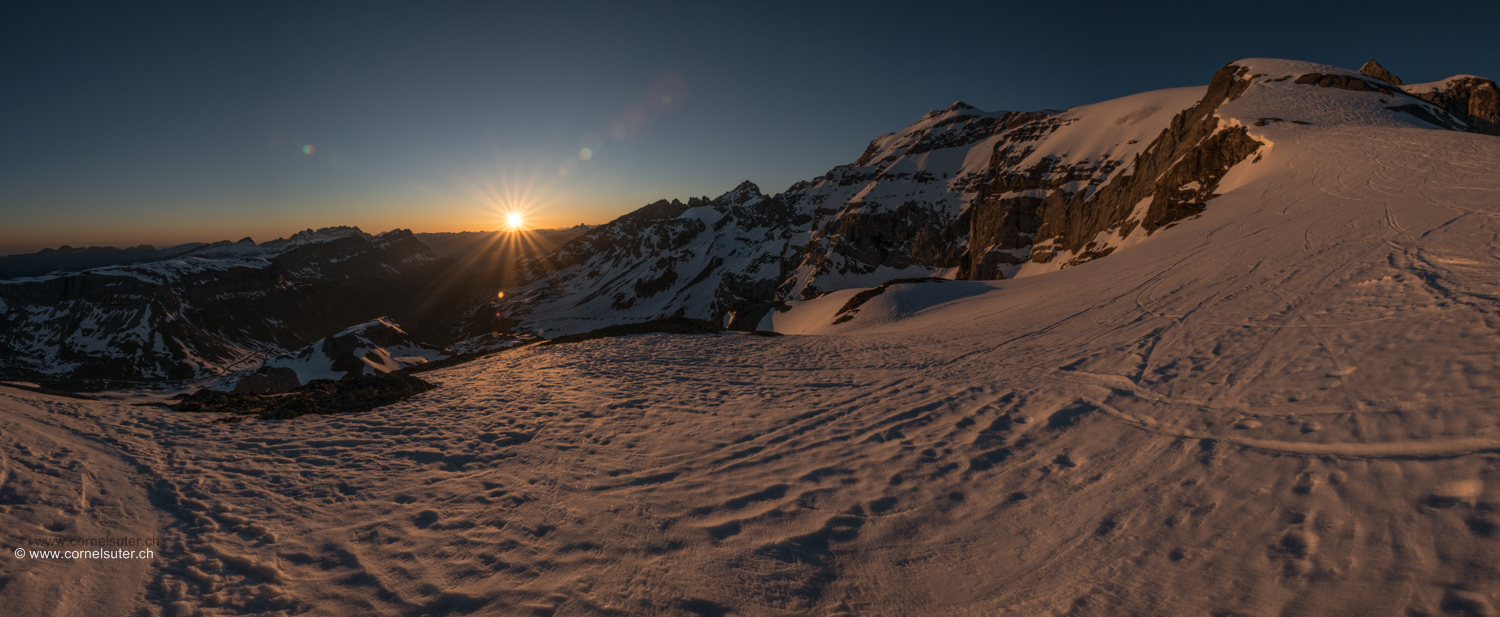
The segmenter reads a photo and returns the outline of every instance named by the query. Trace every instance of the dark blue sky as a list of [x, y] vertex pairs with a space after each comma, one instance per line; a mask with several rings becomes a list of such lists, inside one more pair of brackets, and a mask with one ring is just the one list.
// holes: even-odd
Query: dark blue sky
[[1355, 68], [1372, 56], [1411, 83], [1462, 73], [1500, 77], [1496, 3], [1457, 4], [1191, 3], [1143, 8], [1146, 3], [847, 3], [689, 3], [628, 6], [623, 3], [289, 3], [73, 4], [23, 1], [0, 9], [0, 61], [4, 68], [0, 113], [0, 253], [44, 246], [209, 241], [250, 236], [261, 242], [308, 227], [353, 224], [374, 232], [400, 226], [426, 232], [499, 228], [502, 210], [525, 207], [532, 227], [604, 222], [655, 199], [718, 194], [749, 178], [771, 193], [855, 159], [871, 139], [959, 99], [986, 109], [1066, 108], [1148, 90], [1204, 83], [1221, 64], [1244, 57], [1287, 57]]

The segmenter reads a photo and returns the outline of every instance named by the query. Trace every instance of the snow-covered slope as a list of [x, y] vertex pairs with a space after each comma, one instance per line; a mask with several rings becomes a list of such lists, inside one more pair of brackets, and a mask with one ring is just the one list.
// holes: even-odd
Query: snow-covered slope
[[153, 535], [163, 544], [145, 571], [80, 560], [0, 559], [0, 599], [24, 613], [86, 614], [101, 602], [126, 612], [251, 614], [276, 610], [336, 615], [499, 614], [566, 615], [1495, 615], [1500, 551], [1500, 250], [1500, 138], [1433, 128], [1380, 91], [1295, 83], [1306, 73], [1352, 78], [1348, 71], [1280, 61], [1241, 60], [1245, 87], [1213, 117], [1258, 143], [1257, 155], [1223, 173], [1209, 207], [1125, 250], [1054, 272], [1002, 280], [895, 283], [832, 322], [861, 289], [840, 290], [766, 314], [774, 328], [808, 335], [638, 336], [523, 348], [422, 375], [439, 388], [367, 414], [219, 425], [206, 416], [0, 389], [0, 445], [10, 473], [0, 523], [35, 545], [58, 537]]
[[[1205, 86], [1149, 92], [1059, 112], [984, 112], [961, 103], [927, 114], [906, 129], [875, 139], [857, 161], [768, 197], [749, 182], [714, 200], [661, 201], [586, 234], [583, 238], [533, 262], [530, 272], [510, 284], [508, 301], [491, 303], [498, 317], [493, 327], [553, 336], [624, 322], [681, 314], [752, 329], [776, 302], [809, 300], [834, 290], [875, 286], [891, 279], [919, 277], [989, 280], [1031, 276], [1082, 264], [1140, 243], [1158, 231], [1206, 210], [1208, 202], [1232, 187], [1219, 186], [1227, 176], [1262, 159], [1280, 131], [1313, 125], [1477, 130], [1439, 105], [1357, 72], [1318, 64], [1260, 59], [1225, 66]], [[1456, 91], [1450, 79], [1439, 103], [1483, 106], [1484, 88]]]

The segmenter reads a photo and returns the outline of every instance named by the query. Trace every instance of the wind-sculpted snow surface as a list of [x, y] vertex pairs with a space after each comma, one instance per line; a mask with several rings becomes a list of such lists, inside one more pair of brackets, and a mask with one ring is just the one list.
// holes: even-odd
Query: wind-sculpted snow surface
[[[770, 311], [762, 323], [788, 336], [647, 334], [514, 349], [421, 376], [438, 388], [367, 413], [226, 424], [198, 414], [0, 389], [2, 525], [20, 537], [151, 534], [163, 541], [147, 572], [0, 559], [0, 600], [27, 613], [98, 614], [94, 606], [184, 614], [464, 615], [1490, 615], [1500, 608], [1500, 470], [1500, 292], [1500, 139], [1435, 128], [1378, 100], [1388, 94], [1295, 83], [1299, 74], [1345, 75], [1325, 67], [1246, 59], [1244, 92], [1218, 109], [1218, 121], [1264, 146], [1222, 176], [1209, 207], [1125, 250], [1052, 273], [1003, 280], [893, 283], [839, 315], [863, 289], [846, 289]], [[134, 508], [130, 519], [99, 515], [109, 508]], [[79, 493], [80, 486], [108, 486], [108, 494]]]

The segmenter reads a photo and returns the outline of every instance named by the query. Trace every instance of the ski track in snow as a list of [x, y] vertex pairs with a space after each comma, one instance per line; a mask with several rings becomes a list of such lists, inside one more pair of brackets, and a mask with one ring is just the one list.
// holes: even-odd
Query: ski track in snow
[[[47, 572], [4, 558], [0, 594], [39, 614], [104, 614], [93, 601], [129, 614], [153, 606], [170, 615], [299, 612], [340, 615], [508, 614], [527, 615], [983, 615], [1388, 615], [1491, 610], [1500, 584], [1500, 503], [1486, 490], [1497, 478], [1500, 309], [1500, 139], [1420, 129], [1277, 125], [1254, 128], [1277, 145], [1260, 161], [1235, 170], [1206, 212], [1112, 257], [1042, 276], [983, 284], [932, 306], [901, 285], [869, 301], [851, 322], [828, 323], [849, 294], [832, 294], [770, 317], [809, 336], [640, 336], [508, 351], [480, 361], [422, 375], [440, 388], [369, 413], [214, 425], [215, 416], [0, 390], [1, 519], [15, 535], [159, 534], [162, 554], [140, 573], [103, 562], [47, 563]], [[107, 486], [110, 492], [82, 508], [73, 486]]]

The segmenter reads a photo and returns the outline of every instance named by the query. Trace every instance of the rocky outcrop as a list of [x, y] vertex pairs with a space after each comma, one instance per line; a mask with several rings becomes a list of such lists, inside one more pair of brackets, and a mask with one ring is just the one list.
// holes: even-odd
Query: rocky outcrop
[[1069, 266], [1107, 255], [1112, 249], [1098, 247], [1100, 235], [1111, 230], [1124, 237], [1133, 232], [1136, 221], [1131, 217], [1138, 205], [1149, 204], [1138, 224], [1148, 234], [1167, 225], [1202, 212], [1228, 170], [1254, 153], [1262, 144], [1250, 137], [1244, 127], [1220, 127], [1214, 112], [1220, 105], [1238, 98], [1251, 83], [1244, 68], [1231, 65], [1217, 71], [1200, 103], [1175, 115], [1170, 124], [1131, 165], [1129, 172], [1115, 177], [1093, 194], [1053, 192], [1041, 205], [1031, 260], [1045, 264], [1063, 252], [1072, 253]]
[[1293, 83], [1340, 89], [1358, 92], [1377, 92], [1390, 96], [1396, 95], [1397, 91], [1385, 84], [1377, 83], [1356, 76], [1336, 74], [1306, 73], [1298, 77]]
[[287, 420], [306, 415], [320, 415], [342, 413], [356, 413], [394, 404], [435, 388], [435, 386], [403, 372], [358, 377], [339, 381], [318, 380], [274, 397], [252, 392], [223, 392], [204, 388], [166, 405], [174, 411], [230, 414], [219, 418], [214, 422], [237, 423], [248, 417], [264, 420]]
[[1474, 132], [1500, 136], [1500, 92], [1493, 81], [1471, 76], [1459, 76], [1434, 84], [1404, 85], [1401, 81], [1371, 59], [1359, 72], [1374, 79], [1350, 75], [1312, 72], [1299, 75], [1293, 83], [1361, 92], [1371, 92], [1394, 98], [1385, 109], [1405, 113], [1426, 123], [1442, 129]]
[[1412, 87], [1406, 89], [1410, 94], [1436, 106], [1462, 122], [1473, 132], [1500, 136], [1500, 91], [1493, 80], [1470, 76], [1462, 76], [1443, 81], [1440, 87], [1432, 86], [1426, 88]]
[[233, 392], [241, 394], [277, 394], [290, 391], [303, 385], [294, 370], [281, 367], [262, 367], [262, 368], [241, 378], [233, 388]]
[[1397, 86], [1404, 85], [1401, 80], [1378, 63], [1375, 59], [1371, 59], [1360, 68], [1358, 72], [1383, 81], [1389, 84]]

